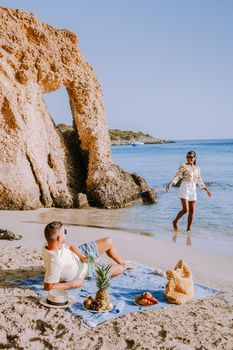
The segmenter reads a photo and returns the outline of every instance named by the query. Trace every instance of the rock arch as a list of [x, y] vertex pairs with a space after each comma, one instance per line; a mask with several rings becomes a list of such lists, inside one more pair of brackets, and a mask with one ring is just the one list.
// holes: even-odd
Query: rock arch
[[[125, 172], [111, 161], [111, 149], [106, 120], [101, 88], [91, 65], [85, 61], [78, 46], [78, 37], [70, 31], [57, 29], [40, 21], [30, 13], [0, 7], [0, 14], [1, 25], [0, 30], [0, 138], [0, 209], [31, 209], [41, 207], [75, 207], [77, 193], [86, 192], [90, 203], [102, 207], [121, 207], [141, 198], [143, 193], [149, 190], [146, 182]], [[57, 91], [61, 86], [65, 86], [68, 92], [72, 114], [76, 132], [75, 139], [78, 157], [74, 157], [74, 153], [66, 142], [63, 135], [56, 128], [43, 100], [43, 93]]]

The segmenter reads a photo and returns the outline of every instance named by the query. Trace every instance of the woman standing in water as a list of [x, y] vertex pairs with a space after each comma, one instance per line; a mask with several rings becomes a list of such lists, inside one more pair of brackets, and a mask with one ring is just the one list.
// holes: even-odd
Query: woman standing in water
[[176, 185], [180, 179], [182, 181], [179, 190], [179, 197], [181, 201], [182, 205], [182, 210], [179, 211], [176, 217], [173, 221], [173, 227], [176, 232], [178, 232], [178, 224], [177, 226], [178, 221], [184, 214], [188, 212], [187, 232], [191, 230], [191, 226], [193, 222], [194, 214], [195, 207], [197, 199], [196, 188], [196, 184], [206, 192], [209, 197], [211, 197], [211, 193], [206, 186], [203, 181], [200, 174], [200, 168], [196, 164], [196, 153], [193, 151], [189, 151], [186, 156], [187, 162], [180, 165], [177, 173], [171, 182], [166, 186], [166, 192], [169, 192], [172, 185]]

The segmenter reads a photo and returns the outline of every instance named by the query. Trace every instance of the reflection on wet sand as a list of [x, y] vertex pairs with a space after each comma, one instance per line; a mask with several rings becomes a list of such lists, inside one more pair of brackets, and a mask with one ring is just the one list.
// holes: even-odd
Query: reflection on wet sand
[[172, 236], [172, 240], [175, 244], [178, 236], [178, 231], [174, 231]]
[[186, 245], [191, 246], [192, 245], [191, 234], [189, 231], [187, 234]]
[[[192, 245], [191, 234], [190, 232], [187, 232], [186, 245], [190, 246]], [[173, 231], [172, 237], [172, 241], [175, 243], [176, 243], [178, 236], [178, 231]]]

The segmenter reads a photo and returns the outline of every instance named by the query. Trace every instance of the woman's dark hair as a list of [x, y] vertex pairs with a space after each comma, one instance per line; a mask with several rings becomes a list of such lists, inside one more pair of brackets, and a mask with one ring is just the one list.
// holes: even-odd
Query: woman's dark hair
[[189, 151], [186, 155], [186, 157], [191, 156], [195, 157], [194, 165], [196, 165], [196, 152], [192, 151]]

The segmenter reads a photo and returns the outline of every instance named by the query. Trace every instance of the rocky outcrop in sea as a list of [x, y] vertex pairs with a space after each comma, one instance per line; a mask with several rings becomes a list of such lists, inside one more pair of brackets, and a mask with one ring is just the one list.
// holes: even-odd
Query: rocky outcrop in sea
[[[18, 209], [23, 210], [44, 207], [54, 207], [71, 208], [87, 205], [86, 200], [93, 206], [109, 208], [123, 207], [144, 198], [152, 198], [151, 203], [155, 201], [154, 191], [150, 190], [147, 184], [139, 185], [133, 176], [124, 171], [112, 161], [110, 140], [107, 127], [101, 88], [91, 65], [85, 61], [79, 48], [77, 35], [68, 30], [55, 28], [42, 22], [30, 13], [1, 7], [0, 12], [0, 57], [1, 61], [0, 72], [0, 209]], [[56, 129], [54, 122], [43, 99], [43, 94], [58, 90], [61, 86], [65, 86], [68, 94], [73, 118], [74, 130], [72, 138], [68, 138]], [[150, 192], [153, 196], [145, 196], [145, 192]], [[86, 199], [78, 193], [86, 194]]]

